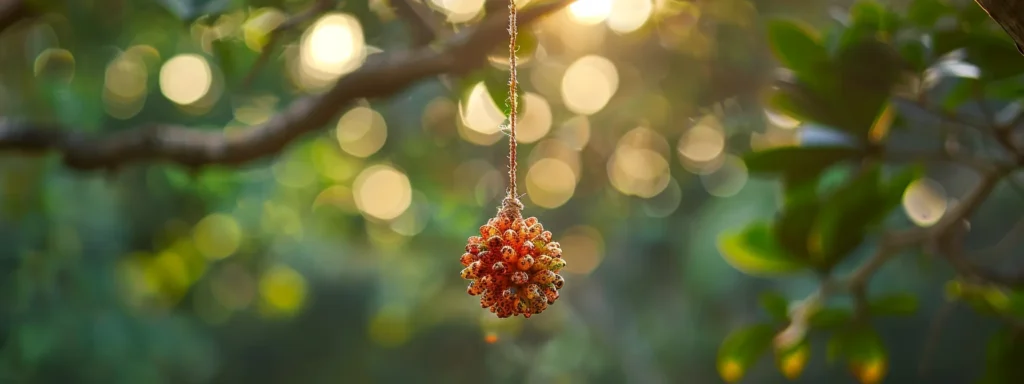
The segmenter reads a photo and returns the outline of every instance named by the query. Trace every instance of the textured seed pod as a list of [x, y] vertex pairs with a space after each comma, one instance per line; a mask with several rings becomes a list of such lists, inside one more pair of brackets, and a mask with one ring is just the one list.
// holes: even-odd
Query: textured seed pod
[[521, 271], [517, 271], [512, 273], [511, 278], [512, 283], [518, 285], [522, 285], [527, 283], [531, 279], [529, 275], [525, 272]]
[[461, 273], [463, 278], [471, 281], [467, 288], [467, 294], [479, 297], [480, 304], [501, 319], [522, 314], [525, 318], [541, 313], [558, 299], [558, 291], [564, 284], [564, 279], [558, 273], [565, 265], [559, 244], [551, 241], [551, 235], [535, 217], [523, 219], [520, 213], [521, 205], [517, 200], [507, 200], [496, 216], [479, 228], [479, 235], [467, 238], [466, 252], [460, 257], [460, 263], [465, 267]]
[[549, 270], [542, 270], [535, 273], [530, 279], [531, 282], [542, 284], [552, 284], [555, 280], [555, 273]]
[[496, 262], [492, 265], [492, 269], [495, 273], [500, 274], [502, 274], [506, 272], [508, 268], [506, 263], [499, 261], [497, 262]]
[[543, 231], [538, 238], [542, 243], [546, 244], [552, 241], [552, 235], [550, 231]]
[[530, 270], [534, 263], [533, 257], [527, 255], [519, 258], [517, 263], [519, 271], [526, 271]]
[[559, 292], [552, 286], [548, 286], [544, 289], [543, 293], [546, 299], [549, 304], [553, 304], [557, 300], [559, 296]]
[[514, 264], [518, 260], [518, 256], [516, 251], [510, 246], [506, 245], [501, 248], [501, 253], [503, 261], [509, 264]]
[[464, 253], [460, 259], [460, 263], [461, 262], [463, 266], [468, 266], [477, 258], [471, 253], [466, 252], [468, 253]]
[[551, 270], [553, 272], [557, 273], [563, 268], [567, 265], [566, 264], [565, 260], [561, 258], [557, 258], [552, 260], [547, 269]]
[[541, 255], [535, 258], [535, 262], [533, 268], [535, 270], [545, 269], [549, 269], [550, 266], [553, 260], [553, 258], [549, 256], [545, 255]]
[[476, 296], [484, 292], [484, 285], [478, 280], [473, 280], [467, 288], [467, 293], [472, 296]]
[[498, 235], [499, 233], [498, 229], [495, 227], [491, 225], [485, 225], [481, 226], [479, 231], [482, 237], [485, 238], [489, 238], [492, 236]]
[[536, 238], [542, 234], [543, 230], [542, 226], [538, 223], [528, 227], [527, 234], [527, 238], [532, 240]]

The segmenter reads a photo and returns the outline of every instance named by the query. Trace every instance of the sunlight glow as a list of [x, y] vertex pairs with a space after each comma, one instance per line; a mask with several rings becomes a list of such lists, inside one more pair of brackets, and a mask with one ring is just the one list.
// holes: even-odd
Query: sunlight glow
[[570, 17], [579, 24], [588, 25], [596, 24], [601, 22], [608, 18], [612, 10], [612, 0], [578, 0], [568, 6]]
[[923, 178], [913, 182], [909, 185], [904, 193], [902, 201], [904, 210], [910, 220], [920, 227], [928, 227], [938, 222], [946, 212], [948, 203], [948, 198], [945, 190], [942, 185], [935, 181], [927, 178]]
[[345, 113], [338, 121], [336, 131], [336, 137], [340, 146], [345, 152], [357, 157], [364, 158], [376, 153], [385, 143], [387, 136], [387, 127], [383, 116], [378, 112], [370, 108], [360, 106], [352, 109]]
[[539, 95], [531, 92], [526, 92], [523, 97], [521, 113], [517, 126], [517, 141], [521, 143], [532, 143], [544, 137], [550, 130], [552, 123], [552, 110], [546, 99]]
[[561, 90], [563, 101], [567, 109], [575, 113], [583, 115], [592, 115], [605, 107], [617, 90], [619, 85], [619, 76], [615, 66], [609, 59], [595, 55], [588, 55], [580, 58], [571, 64], [566, 70], [561, 83]]
[[484, 83], [480, 82], [473, 87], [464, 101], [460, 101], [459, 106], [459, 112], [462, 123], [468, 128], [479, 133], [486, 135], [498, 134], [500, 126], [505, 119], [505, 116], [490, 96]]
[[362, 27], [357, 18], [352, 15], [344, 13], [332, 13], [322, 17], [307, 30], [301, 40], [299, 56], [300, 60], [299, 79], [302, 85], [314, 89], [326, 86], [340, 76], [348, 73], [358, 68], [364, 61], [367, 49], [364, 39]]
[[483, 9], [484, 0], [430, 0], [430, 3], [439, 8], [447, 15], [447, 21], [451, 23], [461, 23], [469, 21], [476, 17]]
[[181, 54], [168, 60], [161, 69], [159, 77], [160, 88], [165, 97], [178, 105], [189, 105], [195, 103], [201, 99], [210, 91], [213, 80], [211, 67], [203, 57], [195, 54]]
[[571, 167], [562, 160], [554, 158], [546, 158], [538, 161], [530, 167], [526, 177], [527, 196], [536, 205], [546, 208], [555, 208], [562, 205], [569, 200], [575, 191], [576, 177]]
[[399, 216], [411, 206], [412, 192], [410, 181], [405, 174], [387, 165], [376, 165], [367, 168], [354, 180], [353, 187], [356, 206], [364, 214], [372, 218], [383, 220], [392, 220]]
[[607, 24], [610, 29], [618, 33], [623, 34], [629, 33], [637, 30], [645, 24], [650, 19], [653, 9], [653, 4], [652, 0], [614, 0], [607, 20]]

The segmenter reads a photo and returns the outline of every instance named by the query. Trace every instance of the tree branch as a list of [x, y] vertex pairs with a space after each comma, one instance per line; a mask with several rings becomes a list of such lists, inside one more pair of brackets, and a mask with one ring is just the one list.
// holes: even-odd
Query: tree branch
[[0, 34], [9, 27], [24, 19], [31, 17], [33, 13], [25, 0], [0, 0]]
[[[59, 151], [63, 156], [63, 163], [68, 167], [79, 170], [113, 169], [126, 163], [163, 160], [193, 167], [216, 164], [239, 165], [277, 152], [302, 135], [322, 128], [344, 108], [357, 99], [387, 97], [425, 79], [442, 74], [463, 74], [485, 63], [487, 53], [507, 36], [506, 18], [502, 15], [496, 15], [458, 33], [439, 48], [423, 47], [407, 51], [385, 52], [369, 56], [363, 66], [340, 79], [325, 93], [299, 99], [264, 123], [238, 133], [226, 134], [221, 131], [210, 131], [169, 124], [154, 124], [140, 128], [99, 136], [63, 130], [55, 126], [0, 118], [0, 151], [18, 150], [30, 152]], [[519, 14], [519, 23], [526, 25], [569, 4], [570, 0], [553, 0], [526, 7]]]
[[1012, 38], [1016, 45], [1019, 52], [1024, 53], [1024, 21], [1024, 1], [1016, 0], [976, 0], [976, 3], [987, 12], [992, 19], [1003, 28], [1006, 33]]

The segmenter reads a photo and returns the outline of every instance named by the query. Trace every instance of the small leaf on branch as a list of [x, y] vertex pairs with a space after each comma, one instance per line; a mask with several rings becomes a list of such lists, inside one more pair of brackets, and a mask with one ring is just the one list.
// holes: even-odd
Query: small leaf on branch
[[728, 383], [734, 383], [742, 379], [751, 366], [767, 351], [771, 344], [775, 331], [773, 326], [766, 324], [758, 324], [736, 330], [725, 338], [718, 351], [717, 366], [721, 378]]
[[718, 248], [725, 260], [735, 268], [747, 274], [763, 276], [789, 274], [802, 270], [806, 265], [782, 249], [776, 241], [769, 224], [761, 222], [755, 222], [739, 231], [723, 233], [718, 239]]

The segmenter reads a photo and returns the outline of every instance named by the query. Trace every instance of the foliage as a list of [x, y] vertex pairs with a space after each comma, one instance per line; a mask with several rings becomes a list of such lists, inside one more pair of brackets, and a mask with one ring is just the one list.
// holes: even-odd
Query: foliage
[[[1022, 207], [1005, 186], [1024, 161], [1019, 142], [1024, 62], [1008, 38], [973, 1], [855, 1], [843, 14], [831, 13], [832, 2], [813, 0], [596, 1], [519, 28], [522, 127], [521, 174], [526, 216], [536, 216], [560, 239], [567, 263], [559, 302], [529, 320], [496, 321], [467, 296], [458, 261], [466, 240], [499, 204], [507, 158], [499, 114], [508, 114], [506, 47], [499, 43], [486, 59], [459, 62], [460, 72], [420, 77], [430, 63], [404, 74], [421, 80], [390, 97], [332, 106], [339, 116], [274, 145], [265, 157], [242, 165], [208, 166], [129, 162], [101, 172], [79, 172], [63, 165], [59, 155], [84, 139], [179, 125], [234, 140], [260, 124], [308, 114], [307, 108], [280, 115], [293, 102], [322, 96], [336, 78], [301, 66], [309, 57], [336, 65], [348, 51], [366, 55], [433, 52], [448, 46], [445, 39], [493, 17], [504, 20], [505, 3], [487, 1], [149, 0], [26, 1], [32, 12], [0, 33], [0, 382], [164, 383], [301, 382], [701, 382], [841, 381], [847, 375], [862, 383], [977, 379], [987, 383], [1019, 383], [1024, 292], [994, 261], [962, 251], [996, 236], [965, 236], [964, 219], [976, 233], [998, 232]], [[955, 318], [941, 328], [946, 343], [919, 355], [936, 305], [935, 274], [945, 284], [946, 299], [985, 317], [983, 323]], [[940, 218], [914, 216], [911, 192], [937, 179], [962, 198], [942, 196]], [[42, 130], [64, 129], [70, 138], [43, 154], [4, 129], [23, 120]], [[359, 24], [359, 38], [338, 27], [314, 40], [312, 32], [325, 14]], [[207, 63], [184, 78], [163, 78], [169, 62], [182, 56]], [[195, 101], [167, 91], [204, 82], [210, 87]], [[572, 63], [595, 57], [602, 60], [574, 79], [565, 73]], [[916, 377], [920, 361], [941, 360], [942, 371]], [[888, 262], [906, 253], [925, 253], [920, 265]], [[313, 43], [325, 45], [329, 54], [311, 55]], [[606, 96], [602, 103], [571, 103]], [[480, 12], [459, 14], [474, 3]]]
[[[908, 131], [914, 114], [924, 110], [946, 119], [972, 107], [975, 101], [986, 104], [1016, 102], [1020, 93], [1002, 93], [1004, 79], [1024, 74], [1024, 64], [1009, 39], [987, 27], [974, 4], [954, 5], [939, 0], [916, 0], [902, 13], [872, 0], [861, 0], [850, 8], [848, 24], [819, 31], [795, 20], [775, 19], [766, 26], [774, 55], [793, 74], [781, 80], [767, 98], [769, 106], [785, 116], [829, 130], [846, 139], [839, 144], [807, 144], [749, 152], [743, 159], [752, 174], [781, 179], [785, 200], [771, 223], [755, 222], [738, 234], [722, 233], [720, 249], [724, 257], [739, 270], [751, 275], [812, 269], [822, 280], [822, 290], [846, 289], [855, 300], [855, 309], [821, 306], [816, 295], [792, 311], [783, 295], [762, 295], [762, 306], [774, 321], [778, 338], [795, 327], [808, 326], [811, 332], [829, 333], [828, 361], [843, 360], [854, 378], [863, 383], [881, 383], [889, 369], [885, 341], [869, 326], [871, 317], [913, 315], [919, 308], [915, 295], [902, 293], [868, 297], [863, 284], [888, 257], [910, 244], [894, 246], [885, 242], [898, 224], [884, 225], [899, 206], [910, 184], [924, 176], [925, 166], [935, 166], [922, 154], [898, 161], [891, 158], [904, 144], [891, 136], [893, 131]], [[953, 299], [964, 300], [980, 310], [1003, 318], [1011, 329], [1019, 330], [1022, 313], [1016, 311], [1015, 297], [1022, 294], [1012, 286], [987, 284], [976, 288], [957, 283], [946, 289]], [[1013, 369], [1000, 364], [1021, 345], [1010, 336], [994, 335], [983, 382], [1014, 382]], [[879, 238], [876, 255], [863, 263], [844, 282], [834, 270], [874, 238]], [[945, 241], [952, 235], [951, 220], [942, 220], [923, 237]], [[725, 381], [735, 382], [755, 360], [749, 355], [766, 351], [760, 349], [743, 355], [743, 370], [722, 371]], [[722, 351], [736, 350], [736, 338], [749, 338], [749, 328], [739, 329], [722, 344]], [[960, 274], [969, 274], [956, 251], [938, 251], [952, 259]], [[941, 26], [940, 19], [951, 18], [972, 28], [952, 29]], [[1011, 143], [1001, 149], [1019, 157], [1020, 148]], [[894, 107], [896, 101], [917, 104], [917, 110]], [[934, 137], [939, 130], [929, 127], [915, 136]], [[992, 125], [981, 132], [1017, 127]], [[779, 367], [787, 378], [795, 376], [783, 366]], [[1019, 162], [1007, 165], [1013, 169], [1022, 166]], [[959, 213], [969, 219], [970, 212]]]

